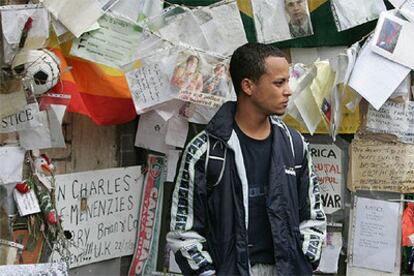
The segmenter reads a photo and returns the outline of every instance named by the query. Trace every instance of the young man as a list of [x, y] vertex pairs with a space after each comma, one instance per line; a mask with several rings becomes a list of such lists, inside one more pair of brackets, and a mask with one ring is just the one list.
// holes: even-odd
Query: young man
[[307, 0], [285, 0], [285, 7], [287, 14], [289, 17], [289, 29], [291, 34], [293, 38], [312, 35], [313, 31], [310, 23], [309, 16], [307, 10]]
[[[269, 45], [249, 43], [235, 50], [230, 63], [230, 71], [237, 97], [237, 102], [228, 102], [223, 105], [204, 130], [191, 141], [184, 151], [174, 193], [171, 214], [171, 230], [167, 237], [169, 244], [175, 253], [176, 260], [185, 275], [311, 275], [320, 257], [322, 243], [326, 233], [326, 218], [321, 206], [319, 187], [316, 177], [312, 171], [312, 165], [307, 147], [299, 133], [288, 127], [277, 117], [285, 112], [291, 92], [289, 86], [289, 64], [281, 51]], [[223, 147], [224, 161], [220, 162], [220, 158], [211, 154], [218, 151], [216, 147]], [[220, 176], [218, 180], [210, 175], [215, 173]]]

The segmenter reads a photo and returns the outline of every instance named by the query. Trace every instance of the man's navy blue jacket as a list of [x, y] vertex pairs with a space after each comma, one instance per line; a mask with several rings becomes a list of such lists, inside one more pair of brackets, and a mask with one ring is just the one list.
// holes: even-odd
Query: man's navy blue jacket
[[[248, 214], [248, 183], [239, 141], [234, 130], [234, 116], [236, 108], [236, 102], [228, 102], [223, 105], [204, 130], [195, 137], [187, 146], [183, 154], [173, 196], [170, 231], [167, 237], [168, 242], [175, 253], [176, 260], [185, 275], [200, 274], [204, 272], [214, 272], [218, 275], [249, 275], [249, 263], [247, 238]], [[292, 132], [278, 117], [271, 117], [273, 131], [272, 154], [269, 175], [269, 191], [266, 197], [266, 202], [273, 240], [275, 260], [278, 275], [312, 275], [312, 265], [319, 261], [322, 243], [326, 232], [326, 218], [322, 209], [318, 181], [313, 171], [307, 145], [301, 136], [303, 158], [301, 164], [295, 164], [293, 145]], [[212, 138], [223, 142], [229, 149], [224, 162], [225, 168], [220, 183], [210, 191], [206, 179], [206, 157], [210, 148], [209, 144]]]

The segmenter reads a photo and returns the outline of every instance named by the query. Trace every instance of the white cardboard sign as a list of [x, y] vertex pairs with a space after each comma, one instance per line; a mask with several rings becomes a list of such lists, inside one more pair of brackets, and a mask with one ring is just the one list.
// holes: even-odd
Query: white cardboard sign
[[[72, 235], [70, 250], [71, 255], [68, 263], [71, 268], [112, 258], [133, 254], [137, 227], [142, 185], [140, 165], [135, 167], [117, 168], [62, 175], [56, 175], [56, 195], [57, 213], [63, 217], [63, 229], [71, 231]], [[51, 258], [59, 260], [59, 253], [54, 253]]]

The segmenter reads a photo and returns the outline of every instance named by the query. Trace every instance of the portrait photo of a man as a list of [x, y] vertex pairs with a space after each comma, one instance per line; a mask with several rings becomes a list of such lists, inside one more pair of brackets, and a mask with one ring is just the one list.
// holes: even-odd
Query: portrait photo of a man
[[288, 22], [290, 34], [294, 38], [312, 35], [313, 31], [308, 7], [306, 0], [284, 0], [286, 14], [288, 18]]

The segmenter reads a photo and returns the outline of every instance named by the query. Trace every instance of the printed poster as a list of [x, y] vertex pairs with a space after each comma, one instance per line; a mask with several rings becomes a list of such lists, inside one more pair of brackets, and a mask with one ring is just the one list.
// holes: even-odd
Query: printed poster
[[309, 146], [315, 173], [317, 174], [320, 185], [320, 189], [323, 208], [326, 214], [331, 214], [343, 208], [343, 191], [345, 184], [345, 174], [342, 163], [343, 153], [341, 149], [336, 144], [310, 144]]
[[215, 108], [216, 107], [220, 107], [230, 95], [232, 86], [230, 80], [228, 69], [228, 64], [225, 60], [221, 60], [215, 57], [198, 54], [187, 51], [183, 51], [178, 54], [175, 68], [170, 81], [172, 85], [179, 90], [178, 98], [182, 100]]
[[256, 33], [258, 42], [267, 43], [271, 43], [307, 36], [313, 35], [313, 29], [307, 0], [259, 0], [251, 2]]
[[141, 275], [151, 275], [156, 269], [158, 245], [161, 223], [161, 219], [163, 196], [163, 186], [166, 175], [166, 160], [164, 157], [153, 155], [148, 155], [148, 170], [145, 179], [142, 194], [138, 229], [136, 233], [136, 245], [133, 259], [132, 260], [128, 275], [130, 276]]

